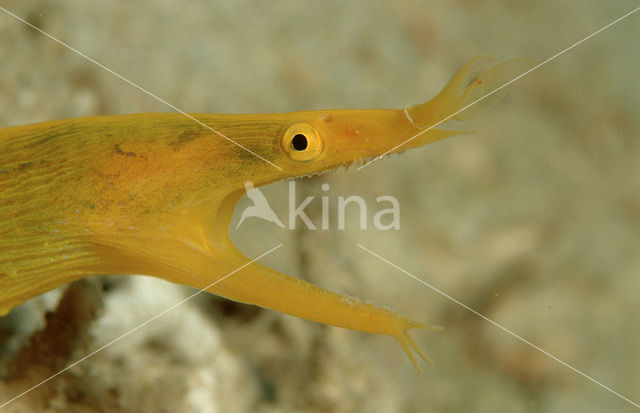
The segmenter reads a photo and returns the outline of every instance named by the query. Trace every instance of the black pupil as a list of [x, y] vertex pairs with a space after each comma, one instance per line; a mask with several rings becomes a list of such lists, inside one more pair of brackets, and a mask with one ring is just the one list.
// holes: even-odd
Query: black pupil
[[308, 144], [308, 142], [306, 136], [302, 134], [296, 134], [293, 138], [291, 142], [292, 147], [297, 151], [303, 151], [307, 148]]

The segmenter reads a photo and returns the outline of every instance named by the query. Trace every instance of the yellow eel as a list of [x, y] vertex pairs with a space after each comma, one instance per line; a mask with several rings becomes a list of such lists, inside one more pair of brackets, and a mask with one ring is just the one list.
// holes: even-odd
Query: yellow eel
[[[234, 206], [243, 194], [246, 180], [258, 187], [281, 180], [306, 176], [375, 158], [392, 149], [396, 154], [461, 132], [433, 128], [399, 147], [395, 147], [512, 79], [524, 69], [522, 60], [513, 60], [492, 67], [489, 58], [477, 57], [465, 65], [436, 97], [423, 104], [398, 110], [323, 110], [273, 114], [194, 114], [193, 117], [281, 168], [276, 168], [181, 114], [157, 113], [91, 117], [53, 121], [0, 129], [0, 315], [6, 315], [14, 306], [51, 289], [89, 275], [144, 274], [202, 289], [251, 261], [234, 247], [227, 236]], [[340, 295], [270, 269], [254, 262], [207, 290], [215, 294], [325, 324], [395, 337], [418, 371], [422, 371], [411, 349], [429, 363], [428, 359], [408, 334], [410, 328], [438, 329], [408, 319], [388, 309], [353, 298]], [[503, 96], [504, 88], [456, 115], [457, 120], [472, 119]]]

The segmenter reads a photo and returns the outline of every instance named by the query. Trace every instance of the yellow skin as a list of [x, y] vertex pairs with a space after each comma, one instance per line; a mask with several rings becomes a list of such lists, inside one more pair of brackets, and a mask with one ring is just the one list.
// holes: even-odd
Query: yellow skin
[[[256, 187], [279, 181], [329, 170], [379, 156], [514, 77], [522, 66], [518, 61], [505, 62], [486, 72], [487, 58], [476, 58], [463, 67], [439, 95], [426, 103], [403, 110], [327, 110], [272, 114], [235, 115], [197, 114], [192, 116], [283, 169], [279, 170], [182, 115], [158, 113], [60, 120], [0, 130], [0, 316], [27, 299], [87, 275], [144, 274], [203, 289], [251, 261], [234, 247], [227, 236], [234, 205], [244, 193], [244, 181], [252, 181]], [[411, 321], [393, 311], [331, 292], [253, 262], [207, 290], [236, 301], [254, 304], [321, 323], [395, 337], [418, 370], [419, 366], [410, 348], [425, 360], [429, 360], [406, 332], [414, 328], [438, 328]], [[393, 151], [399, 152], [450, 136], [458, 132], [432, 129]], [[497, 93], [458, 115], [458, 119], [472, 118], [500, 98]], [[290, 142], [296, 134], [306, 135], [307, 149], [297, 151]]]

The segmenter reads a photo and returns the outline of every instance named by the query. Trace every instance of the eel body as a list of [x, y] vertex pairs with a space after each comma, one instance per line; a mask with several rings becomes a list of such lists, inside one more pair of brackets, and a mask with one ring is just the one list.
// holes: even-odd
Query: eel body
[[[407, 333], [410, 328], [432, 328], [370, 303], [340, 295], [259, 265], [243, 255], [229, 242], [228, 231], [234, 206], [243, 194], [246, 180], [258, 187], [274, 182], [321, 172], [378, 157], [392, 149], [394, 153], [421, 146], [458, 133], [434, 127], [401, 146], [395, 147], [521, 73], [522, 61], [510, 61], [492, 67], [488, 58], [476, 58], [464, 66], [436, 98], [420, 105], [397, 110], [326, 110], [271, 114], [228, 115], [194, 113], [193, 117], [279, 167], [279, 169], [181, 114], [156, 113], [71, 119], [0, 129], [0, 316], [32, 297], [87, 275], [144, 274], [202, 289], [242, 266], [246, 266], [209, 289], [211, 293], [322, 323], [396, 338], [417, 369], [421, 369], [411, 350], [429, 361]], [[471, 119], [501, 98], [502, 90], [454, 116], [459, 120]]]

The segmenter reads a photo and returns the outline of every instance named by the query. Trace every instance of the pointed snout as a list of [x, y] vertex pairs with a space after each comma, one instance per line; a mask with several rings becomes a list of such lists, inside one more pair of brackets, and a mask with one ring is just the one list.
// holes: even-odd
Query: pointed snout
[[407, 110], [364, 110], [360, 111], [343, 111], [332, 114], [329, 121], [324, 120], [325, 125], [317, 125], [324, 130], [326, 148], [322, 157], [336, 166], [347, 166], [353, 163], [365, 163], [376, 158], [395, 153], [399, 153], [411, 148], [416, 148], [458, 133], [453, 131], [441, 130], [434, 128], [420, 128], [416, 122], [409, 114]]

